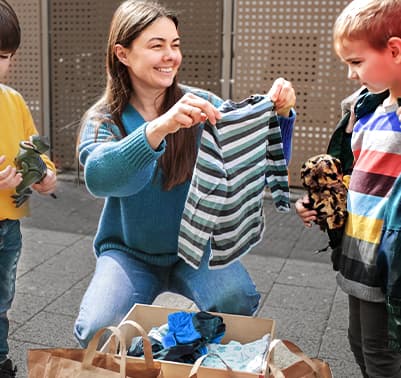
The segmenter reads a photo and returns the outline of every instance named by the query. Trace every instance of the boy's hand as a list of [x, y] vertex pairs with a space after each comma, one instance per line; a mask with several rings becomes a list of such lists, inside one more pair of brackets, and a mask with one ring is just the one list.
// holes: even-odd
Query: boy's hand
[[[17, 172], [16, 168], [9, 165], [5, 168], [6, 169], [0, 170], [0, 190], [5, 189], [9, 189], [17, 187], [21, 182], [23, 178], [22, 177], [21, 173], [17, 173]], [[4, 163], [5, 159], [5, 155], [1, 155], [3, 156], [0, 156], [0, 164]]]
[[42, 180], [40, 183], [32, 184], [31, 188], [41, 194], [53, 194], [56, 188], [57, 180], [56, 174], [52, 171], [53, 170], [48, 169], [46, 175]]
[[295, 209], [297, 214], [301, 219], [306, 227], [312, 227], [312, 222], [316, 220], [317, 218], [317, 211], [308, 209], [303, 205], [309, 203], [309, 199], [307, 194], [303, 198], [299, 198], [296, 202], [295, 205]]

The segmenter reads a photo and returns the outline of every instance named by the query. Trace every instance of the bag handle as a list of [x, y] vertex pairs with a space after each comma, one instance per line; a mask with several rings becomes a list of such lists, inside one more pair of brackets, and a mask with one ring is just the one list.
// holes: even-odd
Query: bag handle
[[[155, 367], [152, 350], [151, 343], [148, 336], [146, 332], [140, 324], [132, 320], [126, 320], [120, 324], [118, 328], [121, 333], [122, 337], [124, 340], [124, 345], [125, 349], [124, 354], [126, 355], [126, 351], [125, 342], [126, 338], [127, 328], [133, 328], [139, 332], [142, 337], [143, 343], [143, 347], [145, 363], [148, 369], [154, 369]], [[123, 353], [122, 349], [121, 347], [119, 355]]]
[[208, 353], [198, 358], [195, 362], [188, 377], [189, 378], [197, 378], [198, 376], [198, 371], [200, 367], [203, 362], [207, 357], [211, 356], [219, 358], [224, 365], [225, 365], [228, 375], [228, 377], [233, 378], [235, 378], [233, 371], [231, 368], [218, 354], [214, 353]]
[[[269, 350], [268, 360], [270, 361], [270, 355], [273, 350], [279, 343], [283, 343], [287, 347], [289, 351], [297, 356], [304, 362], [317, 374], [319, 374], [320, 366], [314, 361], [310, 358], [295, 344], [288, 340], [284, 340], [276, 339], [271, 342]], [[281, 370], [271, 362], [268, 363], [269, 367], [272, 374], [274, 378], [285, 378], [285, 377]]]
[[126, 357], [127, 355], [125, 339], [124, 339], [120, 329], [116, 327], [110, 326], [108, 327], [102, 328], [95, 333], [88, 345], [86, 349], [82, 363], [82, 369], [86, 369], [86, 370], [90, 369], [93, 365], [92, 364], [96, 354], [98, 343], [101, 337], [106, 330], [110, 331], [116, 336], [120, 343], [121, 356], [120, 367], [120, 378], [126, 378]]

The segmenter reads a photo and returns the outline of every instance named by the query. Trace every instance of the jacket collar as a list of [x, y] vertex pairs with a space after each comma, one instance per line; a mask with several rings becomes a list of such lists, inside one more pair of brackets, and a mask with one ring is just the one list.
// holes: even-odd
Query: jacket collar
[[379, 94], [375, 94], [371, 93], [365, 88], [361, 93], [355, 105], [354, 109], [355, 115], [357, 120], [363, 117], [368, 114], [373, 113], [378, 106], [383, 103], [383, 102], [389, 95], [389, 91], [387, 90]]

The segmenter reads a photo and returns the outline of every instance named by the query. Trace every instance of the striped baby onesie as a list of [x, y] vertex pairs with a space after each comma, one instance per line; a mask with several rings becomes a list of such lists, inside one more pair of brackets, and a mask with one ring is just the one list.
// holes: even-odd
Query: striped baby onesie
[[273, 102], [265, 95], [254, 95], [239, 103], [227, 100], [219, 108], [223, 118], [214, 126], [207, 122], [202, 133], [201, 143], [181, 222], [178, 243], [178, 255], [194, 268], [198, 268], [209, 241], [211, 245], [210, 268], [224, 266], [234, 261], [249, 251], [251, 247], [261, 240], [264, 228], [263, 193], [266, 183], [270, 188], [273, 200], [278, 211], [289, 211], [290, 204], [289, 197], [288, 172], [283, 150], [281, 132]]

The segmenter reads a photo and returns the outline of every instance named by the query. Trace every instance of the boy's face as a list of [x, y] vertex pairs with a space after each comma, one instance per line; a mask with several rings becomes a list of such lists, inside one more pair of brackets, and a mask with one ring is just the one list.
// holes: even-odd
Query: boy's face
[[368, 88], [371, 93], [379, 93], [391, 88], [396, 78], [399, 77], [399, 69], [394, 63], [392, 52], [389, 48], [382, 50], [377, 50], [371, 47], [368, 42], [361, 40], [344, 40], [335, 45], [336, 52], [341, 59], [348, 67], [348, 78], [352, 80], [358, 80], [360, 84]]
[[11, 61], [13, 54], [9, 52], [6, 52], [0, 51], [0, 82], [3, 82], [8, 72]]

